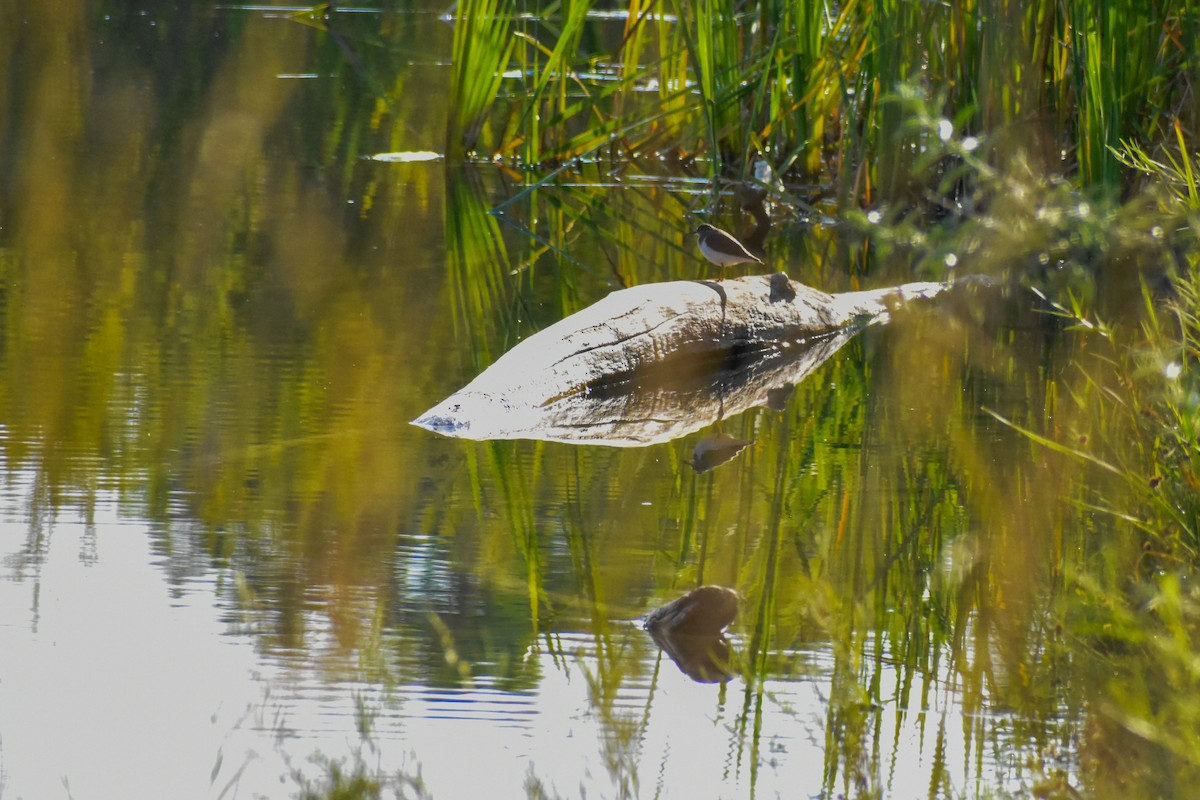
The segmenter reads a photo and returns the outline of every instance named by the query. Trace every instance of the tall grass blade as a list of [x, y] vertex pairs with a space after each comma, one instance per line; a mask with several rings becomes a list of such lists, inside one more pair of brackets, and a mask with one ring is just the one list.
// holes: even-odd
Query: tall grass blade
[[454, 100], [447, 130], [446, 156], [457, 161], [482, 146], [492, 145], [485, 136], [489, 118], [516, 42], [510, 35], [516, 0], [460, 0], [455, 14], [452, 47], [451, 94]]

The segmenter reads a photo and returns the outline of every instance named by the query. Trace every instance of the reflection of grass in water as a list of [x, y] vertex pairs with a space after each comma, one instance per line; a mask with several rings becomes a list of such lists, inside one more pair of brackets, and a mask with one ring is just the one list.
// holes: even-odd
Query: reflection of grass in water
[[[1037, 379], [1017, 356], [1037, 342], [1036, 335], [1007, 341], [1001, 329], [964, 339], [939, 310], [900, 319], [886, 334], [904, 346], [868, 358], [854, 345], [795, 391], [787, 411], [744, 415], [737, 433], [759, 441], [742, 459], [707, 476], [695, 477], [681, 457], [669, 462], [678, 475], [671, 498], [657, 498], [680, 522], [677, 547], [654, 562], [662, 577], [655, 585], [691, 586], [698, 579], [734, 583], [748, 598], [739, 626], [749, 644], [746, 697], [734, 742], [740, 763], [759, 764], [765, 679], [796, 669], [783, 653], [828, 646], [833, 657], [825, 779], [828, 789], [880, 786], [880, 716], [899, 702], [882, 694], [886, 673], [894, 672], [903, 697], [899, 714], [923, 706], [945, 675], [954, 681], [975, 764], [982, 764], [988, 743], [1004, 739], [1007, 720], [989, 722], [987, 702], [1016, 707], [1026, 720], [1030, 752], [1053, 735], [1056, 697], [1047, 677], [1063, 665], [1060, 652], [1046, 643], [1046, 600], [1059, 584], [1039, 576], [1057, 574], [1041, 532], [1061, 529], [1061, 495], [1077, 472], [1048, 480], [1036, 451], [977, 409], [985, 403], [1002, 406], [1004, 386]], [[481, 486], [500, 488], [504, 523], [494, 531], [515, 533], [521, 560], [547, 578], [545, 515], [534, 511], [538, 499], [565, 481], [577, 487], [567, 495], [635, 485], [640, 453], [609, 460], [570, 450], [574, 473], [560, 470], [562, 449], [497, 442], [505, 450], [476, 477]], [[589, 685], [599, 714], [627, 677], [606, 630], [606, 598], [629, 598], [631, 578], [643, 573], [646, 528], [605, 543], [607, 510], [585, 518], [588, 502], [567, 525], [575, 576], [591, 603], [601, 662]], [[1037, 393], [1031, 406], [1006, 411], [1025, 425], [1040, 424], [1044, 414]], [[605, 718], [615, 742], [628, 737], [627, 720]], [[626, 562], [621, 573], [610, 568], [606, 548]], [[937, 759], [938, 781], [947, 781], [951, 766]], [[535, 462], [514, 464], [510, 459], [523, 449]], [[952, 717], [942, 716], [939, 731], [951, 725]], [[519, 491], [503, 486], [519, 479]], [[876, 396], [896, 399], [879, 405]]]
[[1196, 444], [1200, 426], [1194, 377], [1198, 295], [1194, 277], [1177, 280], [1178, 296], [1164, 309], [1147, 292], [1140, 347], [1131, 351], [1120, 342], [1132, 340], [1128, 322], [1103, 329], [1089, 321], [1086, 330], [1097, 355], [1083, 365], [1084, 375], [1070, 394], [1060, 392], [1058, 435], [1045, 447], [1067, 454], [1086, 477], [1065, 494], [1073, 505], [1068, 519], [1072, 535], [1062, 564], [1066, 588], [1056, 611], [1071, 637], [1073, 659], [1093, 691], [1079, 700], [1089, 706], [1080, 755], [1086, 778], [1104, 794], [1134, 786], [1143, 796], [1183, 796], [1200, 776], [1200, 702], [1200, 674], [1195, 667], [1200, 649], [1200, 593], [1193, 587], [1200, 571], [1200, 511], [1195, 474], [1200, 461]]
[[[1036, 376], [1004, 364], [1020, 359], [1011, 343], [978, 335], [956, 349], [933, 317], [898, 352], [825, 370], [837, 392], [820, 382], [800, 389], [789, 418], [755, 416], [757, 448], [721, 473], [697, 479], [672, 449], [678, 492], [667, 500], [684, 521], [671, 557], [618, 574], [602, 551], [631, 552], [652, 527], [606, 542], [591, 520], [572, 522], [568, 533], [578, 580], [587, 586], [600, 638], [609, 599], [630, 603], [649, 573], [657, 586], [731, 578], [748, 596], [747, 691], [740, 742], [757, 749], [764, 677], [791, 668], [777, 654], [807, 644], [830, 645], [835, 660], [826, 733], [826, 788], [875, 789], [880, 709], [897, 702], [880, 695], [884, 669], [897, 668], [905, 698], [929, 696], [941, 674], [959, 682], [974, 758], [1001, 735], [986, 722], [989, 705], [1017, 709], [1018, 742], [1047, 743], [1061, 701], [1083, 721], [1065, 730], [1080, 741], [1089, 779], [1100, 790], [1130, 776], [1166, 796], [1194, 784], [1197, 729], [1195, 639], [1200, 619], [1193, 583], [1196, 542], [1196, 415], [1191, 397], [1196, 303], [1186, 287], [1177, 320], [1161, 319], [1147, 335], [1146, 364], [1126, 364], [1120, 346], [1105, 352], [1121, 369], [1092, 365], [1083, 381], [1063, 376], [1052, 357]], [[898, 142], [938, 147], [941, 107], [923, 117], [915, 104], [884, 102], [890, 80], [927, 56], [932, 75], [955, 76], [945, 113], [953, 117], [978, 84], [978, 117], [957, 118], [944, 157], [971, 166], [970, 182], [988, 199], [968, 207], [975, 224], [929, 231], [926, 219], [897, 203], [881, 223], [858, 221], [879, 262], [909, 263], [938, 275], [951, 254], [964, 269], [1032, 273], [1087, 317], [1099, 269], [1116, 273], [1134, 246], [1162, 254], [1177, 243], [1152, 237], [1149, 216], [1132, 206], [1111, 210], [1070, 186], [1036, 179], [1042, 160], [1014, 154], [1044, 144], [1023, 129], [999, 132], [996, 150], [952, 151], [974, 124], [990, 132], [1045, 105], [1068, 119], [1074, 106], [1083, 110], [1072, 131], [1083, 176], [1116, 184], [1111, 146], [1122, 133], [1143, 133], [1124, 153], [1140, 168], [1172, 165], [1171, 187], [1195, 204], [1184, 141], [1173, 163], [1151, 145], [1163, 119], [1136, 110], [1172, 106], [1166, 74], [1181, 51], [1157, 39], [1183, 22], [1154, 26], [1131, 4], [1116, 5], [1102, 20], [1081, 4], [985, 15], [972, 4], [901, 4], [869, 19], [862, 4], [846, 3], [824, 40], [812, 4], [788, 6], [796, 20], [765, 29], [766, 55], [743, 56], [744, 33], [725, 18], [706, 17], [672, 26], [646, 21], [625, 38], [627, 65], [639, 62], [633, 48], [659, 53], [661, 70], [679, 82], [687, 53], [700, 71], [701, 105], [661, 83], [659, 99], [674, 105], [676, 140], [700, 139], [735, 165], [764, 142], [800, 170], [837, 181], [845, 205], [924, 192], [930, 182], [913, 180]], [[446, 221], [452, 256], [455, 318], [481, 364], [489, 362], [515, 318], [503, 242], [485, 204], [451, 188]], [[523, 462], [519, 445], [472, 447], [476, 494], [497, 486], [502, 521], [484, 533], [508, 532], [522, 569], [532, 629], [541, 630], [547, 599], [546, 531], [538, 504], [556, 485], [540, 450]], [[621, 94], [629, 113], [649, 114], [630, 93], [611, 92], [564, 105], [572, 70], [567, 47], [557, 48], [537, 82], [528, 158], [575, 151], [626, 125], [566, 130]], [[1000, 410], [1024, 428], [1119, 465], [1122, 476], [1096, 476], [1088, 465], [1030, 444], [1023, 452], [1003, 428], [975, 415], [980, 400], [1009, 380], [1033, 386], [1033, 408], [1024, 416]], [[655, 274], [637, 258], [647, 237], [636, 219], [683, 214], [675, 195], [656, 202], [648, 193], [633, 196], [611, 239], [618, 274], [633, 281]], [[455, 124], [473, 146], [488, 135], [483, 114], [504, 55], [503, 41], [469, 64], [484, 90]], [[609, 475], [595, 459], [580, 464], [576, 487], [635, 485], [642, 462], [630, 455]], [[343, 785], [377, 792], [372, 776], [341, 765], [317, 792]], [[594, 220], [594, 206], [554, 219], [550, 241], [566, 252], [570, 225]], [[952, 197], [961, 174], [935, 164], [926, 149], [936, 197]], [[1151, 376], [1152, 361], [1169, 352], [1182, 373], [1170, 383]], [[911, 31], [947, 30], [946, 48], [922, 52]], [[611, 695], [625, 676], [607, 660], [595, 691]], [[889, 408], [872, 404], [871, 377], [896, 388]], [[1121, 27], [1131, 31], [1136, 47], [1103, 47]], [[579, 300], [565, 279], [557, 289], [563, 312]], [[1076, 640], [1070, 647], [1052, 628], [1061, 619]], [[670, 140], [661, 135], [633, 145], [647, 150]], [[476, 568], [500, 571], [506, 553]], [[904, 445], [899, 454], [874, 445], [892, 440]], [[1004, 441], [1004, 462], [995, 464], [998, 440]], [[1049, 68], [1058, 83], [1037, 80]], [[1011, 58], [1032, 48], [1036, 59]], [[828, 441], [850, 446], [831, 454]], [[655, 248], [674, 259], [669, 242]]]
[[419, 771], [414, 776], [401, 772], [392, 774], [384, 773], [365, 764], [360, 752], [349, 762], [318, 755], [311, 760], [325, 773], [318, 778], [310, 778], [298, 769], [294, 769], [291, 777], [299, 788], [299, 793], [292, 795], [300, 800], [381, 800], [386, 797], [425, 800], [433, 797], [426, 788]]
[[468, 351], [474, 355], [473, 371], [477, 372], [496, 358], [493, 353], [495, 330], [504, 323], [511, 323], [511, 288], [506, 276], [509, 260], [498, 222], [484, 202], [481, 188], [473, 172], [456, 170], [447, 174], [445, 222], [446, 243], [451, 276], [449, 284], [453, 306], [455, 333], [470, 344]]
[[[1045, 374], [1045, 418], [1012, 423], [1040, 457], [1056, 466], [1052, 492], [1040, 486], [1037, 503], [1057, 510], [1035, 528], [1051, 539], [1038, 567], [1050, 576], [1043, 613], [1066, 630], [1066, 637], [1042, 624], [1010, 631], [1006, 639], [1038, 645], [1043, 658], [1022, 664], [1021, 680], [1000, 688], [1064, 699], [1077, 723], [1082, 778], [1097, 796], [1178, 796], [1200, 776], [1200, 704], [1195, 703], [1200, 677], [1194, 667], [1200, 648], [1200, 595], [1192, 588], [1200, 563], [1200, 504], [1196, 481], [1200, 427], [1194, 375], [1200, 292], [1191, 276], [1175, 276], [1172, 291], [1165, 294], [1158, 276], [1195, 263], [1196, 195], [1192, 179], [1197, 169], [1181, 135], [1175, 147], [1152, 159], [1140, 146], [1127, 143], [1118, 155], [1127, 163], [1154, 174], [1159, 192], [1122, 207], [1070, 205], [1060, 188], [1042, 195], [1024, 230], [1076, 273], [1050, 290], [1062, 299], [1051, 312], [1077, 331], [1084, 348], [1071, 371]], [[1096, 297], [1094, 274], [1114, 280], [1124, 273], [1125, 293], [1114, 301]], [[1004, 568], [1009, 575], [1030, 570], [1029, 561]], [[1075, 239], [1055, 252], [1058, 230]], [[982, 563], [993, 580], [995, 553]], [[1026, 534], [1025, 552], [1043, 550]], [[1008, 208], [1020, 208], [1019, 198], [1009, 197]], [[1097, 308], [1105, 309], [1106, 322], [1099, 321]]]
[[[983, 700], [1017, 703], [1035, 721], [1052, 719], [1038, 680], [1059, 659], [1038, 642], [1047, 632], [1037, 621], [1046, 611], [1041, 591], [1054, 586], [1022, 578], [1021, 569], [1037, 573], [1047, 557], [1028, 536], [1055, 529], [1063, 480], [1045, 481], [1038, 459], [1012, 434], [997, 461], [999, 426], [977, 413], [978, 402], [957, 387], [966, 385], [982, 399], [1029, 375], [991, 361], [996, 343], [977, 336], [980, 355], [964, 349], [960, 336], [932, 336], [947, 323], [935, 313], [909, 321], [929, 328], [894, 338], [909, 351], [860, 363], [847, 355], [798, 388], [786, 416], [758, 415], [752, 465], [737, 463], [704, 479], [722, 483], [715, 496], [737, 497], [740, 502], [710, 503], [715, 493], [684, 491], [680, 519], [704, 520], [701, 530], [737, 531], [715, 539], [681, 529], [676, 569], [723, 581], [725, 564], [740, 563], [736, 584], [748, 599], [740, 624], [748, 637], [748, 683], [739, 738], [756, 764], [763, 680], [788, 667], [778, 654], [831, 641], [835, 661], [827, 759], [827, 787], [854, 786], [877, 760], [880, 707], [895, 700], [880, 695], [884, 671], [895, 670], [904, 696], [919, 706], [947, 668], [963, 682], [960, 697], [978, 759], [993, 731], [984, 727]], [[753, 474], [748, 512], [733, 491], [743, 469]], [[1036, 722], [1030, 736], [1045, 741], [1047, 726]], [[1036, 399], [1024, 413], [1039, 421], [1042, 413]], [[875, 405], [875, 396], [895, 397], [895, 405]], [[937, 368], [963, 363], [963, 375]], [[879, 389], [888, 382], [902, 382], [898, 392]], [[1025, 671], [1033, 680], [1009, 680]]]

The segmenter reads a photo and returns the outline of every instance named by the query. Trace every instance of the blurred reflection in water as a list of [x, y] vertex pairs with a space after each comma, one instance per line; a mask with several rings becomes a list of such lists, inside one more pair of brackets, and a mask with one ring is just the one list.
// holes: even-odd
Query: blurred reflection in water
[[[867, 794], [971, 794], [1026, 788], [1046, 771], [1078, 776], [1076, 754], [1046, 755], [1081, 736], [1089, 683], [1053, 630], [1053, 604], [1063, 587], [1059, 555], [1077, 545], [1058, 512], [1079, 465], [1034, 448], [982, 407], [1036, 431], [1071, 431], [1065, 374], [1075, 345], [1021, 300], [918, 310], [862, 334], [792, 390], [721, 425], [724, 435], [753, 444], [716, 470], [696, 472], [691, 455], [708, 431], [627, 452], [547, 443], [447, 441], [407, 422], [470, 379], [518, 340], [628, 282], [695, 277], [695, 256], [677, 244], [690, 197], [649, 180], [619, 192], [587, 175], [542, 192], [502, 220], [488, 211], [517, 190], [507, 169], [362, 158], [377, 153], [437, 151], [444, 137], [449, 29], [430, 12], [337, 15], [342, 41], [278, 15], [178, 5], [170, 13], [67, 1], [50, 13], [0, 11], [0, 119], [0, 453], [5, 461], [0, 524], [0, 783], [16, 797], [122, 797], [276, 795], [322, 773], [312, 753], [423, 777], [434, 797], [468, 797], [484, 777], [497, 796], [520, 796], [539, 783], [552, 793], [675, 797]], [[646, 611], [706, 582], [737, 588], [745, 602], [727, 638], [740, 673], [724, 684], [700, 685], [679, 671], [637, 624]], [[840, 246], [828, 231], [771, 246], [795, 278], [834, 292], [852, 287], [816, 254]], [[549, 225], [556, 251], [521, 233], [519, 225]], [[562, 212], [573, 203], [593, 209], [591, 227]]]
[[[313, 750], [339, 754], [359, 747], [393, 769], [420, 770], [439, 797], [468, 796], [479, 790], [481, 774], [498, 786], [519, 787], [531, 777], [565, 794], [589, 773], [594, 790], [705, 796], [722, 786], [731, 792], [821, 793], [830, 682], [838, 669], [823, 649], [771, 653], [773, 662], [789, 665], [790, 678], [719, 688], [695, 683], [660, 657], [643, 632], [631, 624], [615, 624], [606, 634], [560, 633], [523, 657], [522, 671], [531, 681], [525, 689], [489, 672], [495, 665], [477, 661], [473, 679], [444, 686], [426, 676], [392, 682], [366, 679], [363, 666], [320, 621], [321, 603], [314, 603], [313, 626], [303, 649], [261, 649], [256, 624], [236, 586], [214, 573], [169, 586], [163, 582], [144, 524], [119, 520], [114, 504], [104, 500], [94, 523], [64, 520], [47, 529], [41, 554], [23, 578], [0, 582], [3, 608], [29, 610], [32, 624], [0, 626], [6, 678], [0, 690], [5, 716], [6, 787], [18, 797], [57, 794], [65, 777], [73, 795], [151, 797], [170, 784], [184, 797], [215, 795], [231, 784], [242, 794], [277, 794], [280, 779], [296, 769], [318, 773], [304, 758]], [[965, 786], [963, 742], [946, 723], [963, 715], [952, 690], [936, 688], [920, 708], [889, 703], [889, 713], [861, 709], [878, 718], [883, 749], [874, 756], [893, 764], [891, 782], [896, 788], [917, 784], [930, 759], [946, 758], [949, 786]], [[406, 674], [403, 631], [391, 629], [384, 656], [393, 675]], [[889, 667], [879, 675], [882, 696], [896, 698], [902, 677]], [[76, 556], [90, 545], [97, 549], [95, 562], [81, 562]], [[743, 730], [752, 721], [762, 729], [762, 740]], [[908, 713], [922, 724], [898, 725]]]

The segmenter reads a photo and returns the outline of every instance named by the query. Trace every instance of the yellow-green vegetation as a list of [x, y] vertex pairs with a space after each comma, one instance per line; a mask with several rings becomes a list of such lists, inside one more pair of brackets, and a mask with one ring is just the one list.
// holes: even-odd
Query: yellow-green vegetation
[[[518, 91], [498, 94], [491, 113], [496, 134], [481, 155], [506, 154], [524, 161], [528, 183], [545, 187], [545, 167], [581, 158], [606, 164], [664, 157], [674, 168], [762, 190], [780, 218], [811, 218], [814, 205], [841, 225], [775, 244], [827, 286], [863, 276], [994, 274], [1028, 288], [1045, 326], [1072, 340], [1069, 368], [1055, 369], [1054, 344], [1041, 371], [1023, 376], [1042, 410], [1038, 418], [1015, 420], [972, 399], [969, 388], [952, 409], [941, 392], [905, 398], [940, 423], [923, 430], [909, 415], [895, 419], [887, 438], [913, 441], [913, 457], [860, 463], [847, 471], [797, 449], [845, 436], [811, 427], [845, 424], [858, 396], [841, 375], [837, 414], [814, 413], [759, 434], [767, 484], [737, 494], [770, 494], [762, 513], [720, 526], [705, 518], [703, 494], [688, 493], [680, 565], [696, 546], [702, 575], [715, 550], [703, 536], [710, 528], [759, 531], [750, 555], [725, 575], [755, 593], [749, 671], [765, 672], [770, 644], [815, 626], [834, 638], [850, 672], [832, 712], [828, 767], [828, 789], [875, 789], [861, 680], [890, 653], [904, 666], [905, 694], [929, 676], [948, 646], [969, 698], [986, 685], [992, 701], [1022, 709], [1036, 739], [1037, 723], [1063, 711], [1044, 704], [1053, 695], [1080, 715], [1073, 745], [1078, 770], [1092, 796], [1182, 796], [1200, 775], [1200, 361], [1200, 283], [1192, 274], [1200, 254], [1196, 92], [1200, 69], [1200, 6], [1194, 2], [770, 2], [630, 3], [622, 33], [600, 41], [580, 37], [590, 3], [567, 3], [540, 18], [523, 17]], [[908, 340], [888, 385], [902, 396], [906, 379], [941, 364], [933, 382], [1010, 381], [993, 349], [1038, 343], [958, 340], [918, 314], [908, 321], [925, 337]], [[658, 243], [629, 222], [657, 213], [684, 217], [693, 207], [678, 192], [664, 191], [654, 210], [598, 209], [585, 188], [555, 194], [572, 218], [599, 225], [613, 245], [616, 282], [646, 280], [646, 259], [622, 257]], [[1065, 797], [1076, 789], [1048, 755], [1034, 790]], [[990, 415], [997, 435], [1011, 441], [1002, 468], [981, 444], [978, 414]], [[890, 407], [852, 421], [850, 440], [870, 442], [874, 426], [897, 413]], [[991, 309], [966, 305], [961, 323], [986, 328]], [[1079, 680], [1063, 695], [1052, 688], [1068, 661]], [[895, 504], [872, 510], [861, 498], [871, 488]], [[773, 182], [755, 180], [757, 161], [772, 165]]]
[[[1046, 797], [1185, 797], [1200, 781], [1200, 410], [1196, 104], [1200, 9], [1196, 2], [631, 2], [615, 24], [592, 3], [458, 2], [452, 22], [384, 14], [313, 15], [304, 40], [279, 33], [288, 20], [219, 16], [192, 6], [136, 36], [134, 12], [101, 3], [118, 21], [98, 35], [95, 10], [73, 2], [24, 22], [0, 10], [0, 66], [15, 79], [0, 94], [6, 157], [0, 176], [0, 447], [12, 475], [31, 475], [29, 562], [37, 558], [39, 525], [69, 503], [92, 515], [99, 494], [116, 493], [130, 516], [149, 520], [172, 576], [208, 568], [230, 578], [225, 600], [266, 652], [312, 648], [324, 674], [392, 685], [461, 685], [483, 675], [502, 690], [537, 687], [540, 652], [565, 665], [577, 657], [558, 634], [585, 632], [595, 649], [587, 689], [609, 733], [611, 769], [624, 781], [656, 770], [634, 758], [641, 717], [621, 716], [620, 690], [648, 660], [632, 618], [702, 582], [735, 585], [747, 599], [733, 632], [743, 673], [731, 743], [739, 763], [760, 764], [768, 677], [822, 680], [827, 689], [823, 782], [828, 795], [887, 795], [886, 721], [962, 734], [966, 765], [933, 752], [929, 794], [947, 796], [954, 765], [986, 785], [988, 763], [1018, 752], [1014, 783]], [[773, 220], [768, 267], [829, 290], [980, 272], [1011, 280], [997, 293], [969, 292], [867, 331], [778, 405], [721, 422], [726, 432], [756, 443], [721, 469], [699, 475], [688, 465], [693, 440], [629, 451], [520, 442], [466, 443], [437, 439], [406, 424], [521, 338], [623, 284], [708, 275], [686, 235], [695, 211], [739, 222], [729, 189], [761, 190]], [[298, 782], [306, 796], [376, 796], [395, 788], [366, 767], [325, 762], [326, 781]], [[371, 164], [360, 156], [444, 144], [448, 164]], [[427, 43], [454, 64], [440, 71], [409, 55]], [[281, 80], [302, 67], [340, 80]], [[176, 53], [176, 28], [206, 45]]]
[[[1130, 180], [1113, 148], [1126, 141], [1152, 146], [1166, 139], [1177, 120], [1190, 132], [1199, 120], [1191, 95], [1195, 73], [1196, 6], [1189, 0], [1154, 3], [978, 0], [946, 4], [857, 0], [835, 5], [815, 0], [746, 2], [648, 3], [637, 0], [617, 9], [625, 20], [622, 30], [598, 37], [592, 13], [607, 8], [588, 0], [532, 6], [519, 0], [482, 0], [457, 5], [458, 30], [473, 32], [484, 18], [497, 27], [513, 26], [516, 40], [488, 34], [484, 42], [503, 41], [504, 47], [485, 47], [463, 35], [455, 39], [455, 61], [472, 85], [456, 84], [472, 114], [488, 114], [490, 136], [483, 140], [468, 125], [460, 145], [479, 154], [508, 153], [535, 163], [598, 153], [637, 158], [675, 150], [710, 157], [715, 171], [750, 177], [751, 155], [767, 155], [779, 171], [840, 185], [842, 199], [871, 203], [904, 195], [914, 154], [902, 126], [902, 111], [886, 102], [898, 83], [912, 81], [945, 96], [949, 109], [972, 112], [956, 121], [961, 134], [1003, 133], [1003, 153], [1027, 152], [1041, 167], [1078, 175], [1086, 183], [1117, 185]], [[516, 76], [497, 92], [494, 84], [502, 69], [513, 69]]]

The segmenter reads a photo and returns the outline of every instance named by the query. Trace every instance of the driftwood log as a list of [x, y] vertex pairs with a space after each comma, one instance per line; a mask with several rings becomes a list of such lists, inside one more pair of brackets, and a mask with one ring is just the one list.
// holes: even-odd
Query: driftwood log
[[864, 326], [884, 317], [894, 305], [939, 294], [948, 284], [918, 283], [878, 290], [830, 295], [791, 280], [783, 272], [721, 281], [680, 281], [648, 284], [620, 290], [522, 341], [466, 386], [413, 421], [415, 425], [449, 436], [476, 439], [523, 438], [634, 446], [674, 439], [755, 405], [769, 405], [816, 368]]

